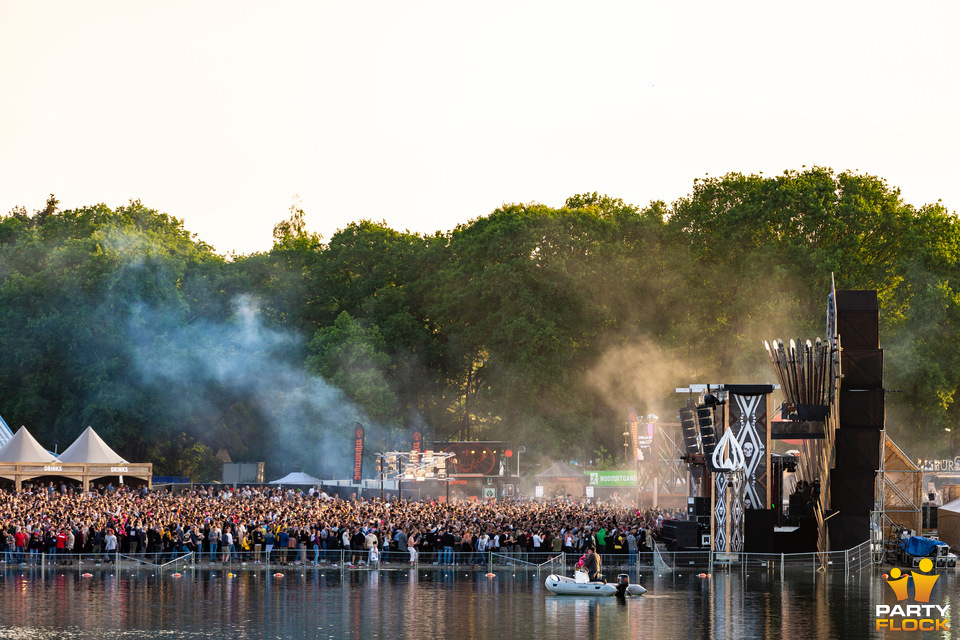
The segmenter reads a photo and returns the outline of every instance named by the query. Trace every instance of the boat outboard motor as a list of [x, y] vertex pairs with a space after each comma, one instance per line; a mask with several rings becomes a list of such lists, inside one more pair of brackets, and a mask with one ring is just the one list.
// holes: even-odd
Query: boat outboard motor
[[616, 589], [616, 597], [621, 598], [625, 597], [626, 591], [629, 584], [629, 575], [624, 573], [618, 574]]

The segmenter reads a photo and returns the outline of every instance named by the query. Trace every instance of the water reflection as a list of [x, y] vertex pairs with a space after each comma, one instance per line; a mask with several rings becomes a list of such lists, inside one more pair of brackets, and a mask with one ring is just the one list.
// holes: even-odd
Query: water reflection
[[[480, 572], [432, 571], [372, 571], [286, 570], [281, 578], [261, 572], [185, 571], [182, 578], [150, 571], [103, 572], [86, 579], [76, 573], [0, 572], [0, 597], [4, 603], [0, 638], [217, 638], [531, 638], [536, 637], [609, 638], [732, 638], [806, 637], [829, 638], [881, 637], [874, 629], [874, 604], [897, 602], [879, 576], [870, 573], [848, 579], [806, 571], [784, 577], [767, 573], [716, 572], [709, 579], [683, 573], [644, 577], [647, 596], [626, 599], [556, 596], [545, 591], [541, 575], [503, 572], [490, 579]], [[956, 574], [943, 574], [935, 592], [938, 604], [955, 604]]]

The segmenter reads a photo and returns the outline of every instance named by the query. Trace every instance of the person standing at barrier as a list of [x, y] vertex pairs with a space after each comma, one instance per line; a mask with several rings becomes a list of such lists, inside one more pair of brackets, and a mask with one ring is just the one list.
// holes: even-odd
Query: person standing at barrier
[[253, 530], [252, 535], [254, 562], [256, 564], [261, 564], [261, 554], [265, 539], [263, 528], [261, 525], [256, 525]]
[[297, 530], [291, 526], [288, 530], [287, 551], [288, 561], [294, 564], [301, 564], [297, 560], [297, 549], [299, 542], [299, 538]]
[[218, 523], [216, 523], [211, 526], [208, 536], [209, 546], [210, 551], [209, 558], [210, 564], [214, 564], [217, 553], [221, 540], [221, 531]]
[[635, 565], [638, 551], [638, 543], [637, 538], [633, 530], [630, 530], [627, 536], [626, 540], [628, 556], [628, 568], [631, 568]]
[[408, 554], [408, 535], [402, 528], [398, 528], [394, 537], [397, 546], [396, 547], [402, 561], [403, 554]]
[[416, 528], [411, 528], [411, 529], [407, 536], [407, 547], [409, 554], [409, 560], [411, 565], [417, 565], [419, 554], [418, 547], [420, 540], [419, 534]]
[[277, 535], [278, 563], [283, 565], [287, 565], [287, 556], [286, 558], [287, 547], [289, 540], [289, 535], [286, 529], [281, 526], [277, 533]]
[[222, 550], [222, 562], [225, 564], [232, 562], [234, 549], [233, 536], [232, 531], [230, 526], [226, 526], [221, 538]]
[[265, 552], [265, 561], [268, 565], [272, 560], [271, 554], [273, 549], [276, 544], [276, 537], [273, 531], [272, 527], [268, 527], [264, 536]]
[[367, 551], [367, 562], [369, 566], [376, 566], [379, 562], [379, 554], [378, 547], [379, 541], [374, 529], [372, 529], [366, 534], [365, 539], [364, 546]]
[[14, 538], [16, 549], [16, 557], [15, 562], [22, 565], [25, 561], [25, 554], [28, 538], [28, 534], [23, 531], [22, 527], [17, 526], [15, 531]]
[[107, 529], [107, 534], [104, 539], [104, 550], [108, 558], [108, 562], [113, 563], [115, 558], [115, 554], [117, 550], [117, 546], [118, 542], [113, 530], [114, 529]]

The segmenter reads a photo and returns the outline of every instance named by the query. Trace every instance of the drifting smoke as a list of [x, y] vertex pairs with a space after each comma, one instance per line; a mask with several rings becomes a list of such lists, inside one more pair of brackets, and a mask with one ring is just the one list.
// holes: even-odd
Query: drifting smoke
[[665, 351], [662, 347], [648, 338], [640, 338], [628, 344], [608, 349], [586, 376], [587, 383], [599, 393], [607, 405], [626, 419], [626, 407], [635, 403], [640, 414], [655, 413], [671, 420], [675, 412], [684, 402], [675, 395], [675, 388], [691, 383], [690, 376], [694, 374], [694, 369]]
[[[249, 297], [235, 299], [233, 317], [223, 323], [199, 322], [179, 325], [157, 309], [143, 305], [136, 309], [129, 324], [136, 350], [136, 366], [144, 384], [162, 399], [176, 419], [216, 433], [225, 415], [238, 403], [249, 409], [252, 433], [231, 434], [234, 440], [231, 453], [236, 460], [239, 451], [246, 461], [279, 460], [275, 473], [289, 472], [291, 463], [317, 476], [334, 474], [338, 478], [346, 477], [352, 467], [352, 438], [354, 421], [365, 425], [368, 443], [381, 439], [379, 427], [370, 423], [363, 411], [321, 378], [309, 375], [302, 367], [302, 341], [299, 336], [265, 327], [258, 317], [258, 310]], [[269, 443], [270, 451], [255, 450], [256, 443]], [[202, 440], [211, 441], [209, 434], [193, 433]], [[234, 430], [234, 425], [223, 430], [223, 434]]]

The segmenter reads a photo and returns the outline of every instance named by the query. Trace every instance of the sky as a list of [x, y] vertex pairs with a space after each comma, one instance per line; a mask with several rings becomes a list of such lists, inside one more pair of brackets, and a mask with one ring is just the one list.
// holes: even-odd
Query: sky
[[654, 200], [674, 201], [691, 193], [694, 178], [731, 172], [774, 174], [816, 165], [880, 176], [914, 207], [939, 201], [951, 212], [960, 208], [960, 69], [960, 3], [947, 1], [671, 2], [573, 2], [377, 0], [151, 1], [0, 0], [0, 216], [18, 205], [40, 210], [52, 192], [65, 210], [100, 203], [116, 208], [132, 199], [183, 220], [185, 228], [226, 256], [270, 250], [273, 228], [296, 202], [306, 213], [307, 228], [327, 239], [351, 222], [368, 219], [417, 233], [445, 232], [491, 212], [504, 203], [537, 202], [558, 208], [571, 195], [597, 191], [642, 206]]

